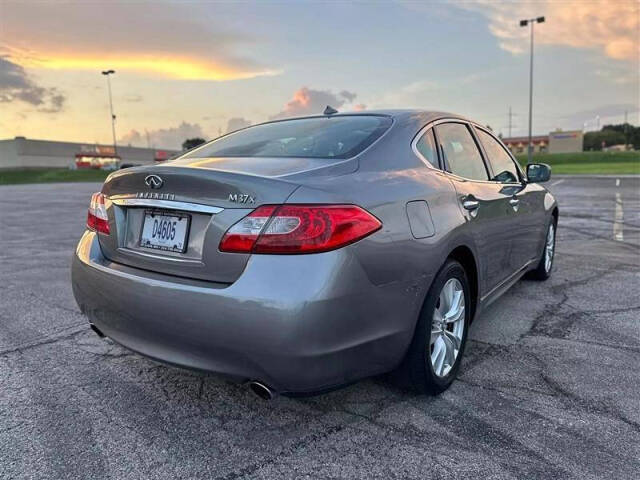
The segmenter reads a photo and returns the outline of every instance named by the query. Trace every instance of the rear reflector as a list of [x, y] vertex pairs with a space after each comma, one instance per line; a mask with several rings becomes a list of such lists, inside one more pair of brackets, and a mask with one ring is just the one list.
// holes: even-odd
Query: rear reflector
[[316, 253], [337, 249], [357, 241], [380, 229], [382, 225], [378, 219], [364, 209], [354, 205], [265, 205], [258, 208], [231, 227], [225, 234], [218, 249], [223, 252], [277, 254]]
[[87, 227], [100, 233], [109, 234], [110, 232], [107, 213], [105, 205], [105, 196], [101, 193], [94, 193], [91, 198], [87, 219]]

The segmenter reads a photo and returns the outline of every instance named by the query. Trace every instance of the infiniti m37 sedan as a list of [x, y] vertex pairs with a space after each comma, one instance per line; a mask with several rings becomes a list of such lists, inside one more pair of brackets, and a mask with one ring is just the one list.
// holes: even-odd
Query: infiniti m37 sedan
[[90, 201], [86, 231], [78, 243], [71, 269], [74, 296], [95, 332], [147, 357], [173, 365], [223, 374], [245, 383], [258, 395], [317, 393], [384, 372], [396, 372], [406, 385], [420, 392], [436, 394], [449, 387], [459, 370], [471, 320], [524, 275], [541, 280], [548, 279], [553, 266], [558, 209], [555, 199], [541, 184], [551, 177], [546, 164], [529, 164], [525, 173], [499, 139], [488, 129], [459, 116], [431, 111], [393, 111], [346, 114], [332, 114], [267, 122], [229, 134], [194, 149], [165, 164], [132, 168], [112, 173]]

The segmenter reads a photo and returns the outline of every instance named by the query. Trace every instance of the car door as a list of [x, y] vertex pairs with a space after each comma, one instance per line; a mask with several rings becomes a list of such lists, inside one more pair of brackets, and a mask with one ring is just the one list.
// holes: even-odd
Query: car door
[[478, 255], [478, 265], [481, 275], [481, 292], [484, 296], [503, 282], [512, 273], [509, 262], [511, 245], [509, 227], [509, 216], [511, 208], [508, 202], [509, 196], [504, 193], [502, 185], [489, 180], [489, 171], [470, 127], [466, 122], [451, 122], [438, 123], [434, 128], [439, 149], [446, 170], [456, 190], [461, 210], [468, 222], [468, 227], [474, 240]]
[[501, 186], [504, 194], [509, 197], [509, 226], [508, 230], [513, 247], [509, 250], [511, 255], [509, 262], [512, 271], [517, 271], [538, 255], [539, 233], [538, 216], [536, 215], [535, 194], [533, 187], [527, 184], [523, 174], [516, 162], [504, 146], [488, 131], [479, 127], [474, 128], [489, 164], [491, 176], [490, 180]]

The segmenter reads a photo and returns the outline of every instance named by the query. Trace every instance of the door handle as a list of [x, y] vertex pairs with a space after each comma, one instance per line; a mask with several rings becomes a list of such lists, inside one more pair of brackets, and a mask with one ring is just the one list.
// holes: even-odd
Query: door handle
[[468, 199], [463, 201], [463, 206], [466, 210], [470, 211], [474, 211], [478, 209], [479, 205], [479, 201], [473, 200]]
[[509, 201], [510, 204], [515, 212], [517, 212], [519, 208], [519, 199], [515, 198], [511, 198]]

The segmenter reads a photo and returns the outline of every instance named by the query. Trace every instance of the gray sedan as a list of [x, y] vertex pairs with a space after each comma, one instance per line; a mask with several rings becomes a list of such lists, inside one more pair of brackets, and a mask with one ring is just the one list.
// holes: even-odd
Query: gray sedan
[[72, 267], [73, 292], [95, 332], [151, 358], [174, 365], [224, 374], [248, 384], [257, 395], [318, 393], [379, 373], [395, 371], [398, 379], [419, 392], [437, 394], [449, 387], [459, 369], [471, 319], [526, 274], [542, 281], [549, 277], [553, 264], [558, 209], [555, 199], [540, 183], [549, 180], [550, 168], [543, 164], [530, 164], [525, 173], [493, 132], [457, 115], [415, 110], [323, 115], [263, 123], [219, 138], [164, 164], [123, 170], [111, 174], [89, 205], [87, 228], [76, 249]]

